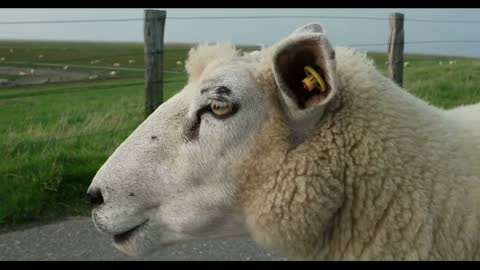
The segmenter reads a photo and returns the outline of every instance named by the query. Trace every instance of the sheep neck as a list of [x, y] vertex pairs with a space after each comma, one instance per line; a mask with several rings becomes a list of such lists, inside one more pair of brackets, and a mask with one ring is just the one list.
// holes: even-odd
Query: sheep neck
[[[442, 160], [457, 158], [456, 142], [448, 143], [448, 129], [443, 128], [442, 112], [419, 101], [373, 71], [369, 81], [344, 71], [341, 79], [345, 89], [328, 108], [316, 132], [299, 146], [292, 146], [289, 142], [289, 127], [285, 116], [279, 108], [280, 102], [274, 91], [267, 93], [269, 114], [256, 140], [255, 146], [241, 163], [240, 198], [251, 234], [258, 242], [267, 247], [278, 249], [294, 257], [317, 259], [425, 259], [445, 256], [446, 251], [436, 247], [461, 240], [460, 249], [448, 254], [467, 258], [470, 251], [477, 248], [477, 235], [472, 239], [467, 239], [467, 231], [473, 231], [478, 224], [462, 205], [471, 205], [468, 189], [469, 180], [453, 167], [442, 168]], [[437, 151], [439, 143], [444, 148], [442, 154]], [[258, 81], [268, 83], [268, 76]], [[458, 224], [459, 219], [466, 222]], [[436, 235], [431, 232], [441, 232]]]

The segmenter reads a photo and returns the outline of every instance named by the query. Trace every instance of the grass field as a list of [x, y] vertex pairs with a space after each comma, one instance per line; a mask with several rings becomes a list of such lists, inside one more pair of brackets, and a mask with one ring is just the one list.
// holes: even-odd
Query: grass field
[[15, 80], [19, 78], [20, 78], [20, 76], [14, 75], [0, 74], [0, 80], [6, 80], [10, 81]]
[[[120, 63], [120, 67], [130, 70], [120, 70], [117, 77], [95, 81], [8, 88], [0, 88], [0, 152], [2, 159], [0, 166], [0, 226], [10, 226], [30, 221], [47, 221], [63, 216], [88, 214], [88, 207], [85, 197], [85, 191], [95, 173], [112, 152], [135, 128], [143, 120], [144, 86], [144, 74], [142, 70], [144, 61], [143, 45], [131, 43], [43, 42], [0, 41], [0, 65], [31, 66], [47, 66], [60, 69], [64, 65], [78, 66], [71, 69], [114, 70], [113, 63]], [[451, 57], [441, 56], [406, 55], [405, 60], [411, 64], [404, 72], [405, 87], [415, 95], [441, 107], [448, 108], [463, 104], [480, 102], [480, 59], [456, 58], [457, 64], [447, 65]], [[165, 67], [167, 71], [165, 81], [175, 81], [164, 85], [164, 94], [166, 100], [181, 89], [186, 79], [182, 66], [175, 63], [185, 59], [189, 45], [168, 45], [165, 49]], [[370, 53], [379, 69], [386, 74], [385, 53]], [[92, 60], [101, 60], [92, 65]], [[136, 61], [129, 64], [129, 60]]]

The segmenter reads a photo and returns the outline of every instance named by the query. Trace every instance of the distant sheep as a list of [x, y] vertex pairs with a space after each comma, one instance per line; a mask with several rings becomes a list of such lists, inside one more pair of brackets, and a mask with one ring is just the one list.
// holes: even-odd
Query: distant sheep
[[451, 65], [456, 64], [456, 60], [450, 60], [449, 63]]
[[178, 65], [182, 65], [182, 61], [177, 61], [176, 64]]
[[129, 60], [128, 63], [131, 64], [135, 63], [135, 60]]
[[24, 76], [27, 74], [25, 72], [21, 71], [18, 73], [20, 76]]
[[116, 76], [117, 74], [117, 72], [115, 71], [111, 71], [109, 74], [112, 76]]
[[115, 67], [119, 67], [120, 65], [120, 63], [114, 63], [113, 66]]
[[102, 62], [99, 60], [93, 60], [89, 63], [92, 64], [96, 64]]
[[69, 66], [67, 65], [63, 67], [64, 70], [68, 70], [69, 68]]
[[98, 75], [94, 74], [95, 75], [90, 75], [88, 78], [89, 80], [93, 80], [98, 78]]
[[441, 61], [439, 61], [439, 65], [443, 65], [443, 62]]
[[44, 56], [45, 55], [41, 54], [37, 57], [40, 59], [44, 58]]
[[31, 73], [32, 75], [35, 73], [35, 69], [31, 69], [30, 71], [30, 75]]
[[5, 61], [5, 57], [0, 57], [0, 61]]
[[409, 67], [410, 65], [410, 63], [409, 62], [405, 62], [404, 65], [404, 67]]

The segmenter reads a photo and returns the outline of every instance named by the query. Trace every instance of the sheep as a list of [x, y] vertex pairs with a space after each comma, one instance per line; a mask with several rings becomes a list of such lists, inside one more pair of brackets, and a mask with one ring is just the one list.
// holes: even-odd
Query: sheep
[[443, 62], [441, 61], [439, 61], [439, 65], [443, 65]]
[[176, 64], [178, 65], [182, 65], [183, 64], [182, 61], [177, 61]]
[[69, 68], [68, 64], [67, 66], [66, 64], [63, 68], [64, 70], [68, 70]]
[[5, 61], [5, 57], [0, 57], [0, 61]]
[[404, 63], [404, 67], [409, 67], [410, 65], [410, 63], [408, 61]]
[[35, 74], [35, 69], [30, 69], [30, 73], [31, 75]]
[[117, 71], [111, 71], [109, 74], [112, 76], [116, 76], [117, 75]]
[[94, 75], [90, 75], [88, 78], [89, 80], [93, 80], [98, 78], [98, 75], [96, 74], [92, 74]]
[[96, 59], [91, 61], [90, 60], [90, 64], [96, 64], [101, 62], [101, 60]]
[[114, 63], [113, 66], [115, 67], [119, 67], [120, 65], [120, 63]]
[[45, 55], [41, 54], [37, 57], [40, 59], [44, 58], [44, 56]]
[[17, 74], [19, 74], [19, 76], [25, 76], [26, 74], [26, 72], [21, 71]]
[[[87, 191], [92, 205], [92, 220], [98, 230], [112, 236], [115, 247], [124, 253], [133, 256], [142, 256], [169, 244], [192, 240], [248, 235], [261, 247], [274, 250], [292, 258], [322, 260], [480, 260], [480, 119], [480, 103], [457, 110], [443, 110], [417, 98], [378, 71], [365, 52], [346, 47], [333, 48], [320, 24], [308, 24], [250, 58], [241, 55], [231, 43], [201, 44], [190, 50], [185, 66], [188, 74], [188, 82], [181, 91], [158, 107], [113, 153], [96, 173]], [[304, 90], [301, 82], [308, 75], [303, 72], [306, 65], [313, 66], [326, 85], [325, 89]]]
[[137, 61], [133, 60], [129, 60], [128, 63], [131, 64], [135, 63]]

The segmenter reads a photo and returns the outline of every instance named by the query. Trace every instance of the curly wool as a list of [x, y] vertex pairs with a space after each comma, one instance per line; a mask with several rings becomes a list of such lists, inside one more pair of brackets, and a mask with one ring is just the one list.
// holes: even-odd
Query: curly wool
[[298, 258], [333, 260], [449, 260], [480, 259], [479, 232], [480, 167], [479, 134], [445, 111], [416, 98], [381, 75], [363, 53], [347, 48], [336, 48], [336, 69], [340, 85], [339, 93], [327, 108], [315, 132], [303, 143], [296, 145], [289, 141], [289, 129], [285, 115], [281, 108], [280, 96], [273, 77], [271, 58], [267, 57], [256, 69], [257, 82], [267, 98], [268, 117], [257, 137], [255, 147], [243, 158], [238, 170], [241, 188], [240, 199], [250, 232], [259, 244]]

